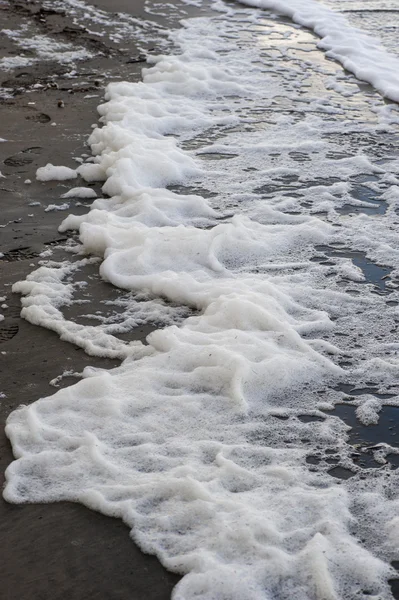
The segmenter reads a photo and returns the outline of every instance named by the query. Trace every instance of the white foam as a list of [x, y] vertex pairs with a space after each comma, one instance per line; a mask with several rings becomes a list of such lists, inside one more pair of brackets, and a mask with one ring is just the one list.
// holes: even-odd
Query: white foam
[[359, 406], [356, 411], [356, 415], [360, 422], [367, 426], [368, 425], [374, 425], [378, 423], [379, 418], [379, 414], [382, 408], [382, 404], [381, 401], [374, 397], [370, 397], [364, 400]]
[[77, 178], [77, 172], [69, 167], [61, 166], [55, 166], [49, 162], [46, 166], [38, 168], [36, 172], [36, 179], [39, 181], [50, 181], [54, 180], [61, 181]]
[[[95, 160], [78, 168], [79, 175], [106, 180], [102, 190], [111, 197], [94, 200], [88, 215], [66, 217], [60, 229], [78, 228], [83, 251], [103, 257], [100, 269], [103, 278], [129, 292], [125, 323], [166, 314], [167, 327], [153, 331], [144, 344], [123, 342], [116, 337], [118, 324], [104, 317], [92, 328], [65, 319], [61, 306], [71, 304], [77, 288], [69, 279], [85, 263], [44, 265], [12, 289], [23, 294], [23, 316], [98, 355], [125, 358], [123, 365], [109, 372], [85, 370], [82, 382], [12, 413], [6, 428], [17, 460], [8, 467], [5, 497], [9, 502], [78, 501], [111, 516], [123, 518], [143, 551], [157, 555], [166, 567], [185, 576], [173, 592], [177, 599], [298, 600], [352, 600], [365, 594], [391, 600], [388, 580], [394, 573], [388, 562], [397, 556], [398, 541], [396, 489], [399, 474], [386, 464], [364, 475], [351, 458], [352, 447], [347, 443], [348, 425], [325, 412], [346, 397], [337, 385], [352, 378], [364, 385], [370, 378], [385, 389], [396, 384], [399, 372], [392, 322], [397, 311], [365, 281], [362, 270], [336, 249], [350, 244], [396, 263], [397, 228], [391, 214], [340, 216], [338, 210], [350, 201], [353, 182], [360, 177], [378, 178], [377, 194], [396, 172], [395, 162], [379, 163], [359, 150], [355, 156], [338, 154], [346, 149], [344, 132], [371, 135], [378, 117], [365, 102], [365, 114], [375, 121], [356, 123], [344, 118], [347, 96], [342, 96], [333, 117], [310, 98], [298, 100], [297, 85], [308, 84], [308, 71], [299, 69], [284, 46], [297, 29], [269, 24], [271, 44], [265, 49], [263, 31], [256, 30], [260, 14], [229, 7], [229, 18], [189, 20], [174, 39], [181, 54], [157, 57], [139, 84], [118, 83], [109, 85], [105, 104], [99, 108], [102, 124], [89, 136]], [[345, 483], [332, 479], [323, 451], [332, 448], [354, 476]], [[380, 406], [371, 394], [353, 402], [363, 422], [376, 422]], [[172, 185], [206, 188], [217, 195], [207, 200], [185, 188], [169, 190]], [[275, 38], [280, 42], [284, 59], [273, 56], [274, 74], [264, 54], [274, 52]], [[336, 243], [334, 262], [319, 258], [325, 245]], [[311, 454], [321, 457], [319, 468], [311, 470], [305, 459]], [[391, 210], [397, 205], [396, 190], [384, 191]], [[275, 104], [289, 106], [287, 114], [274, 114]], [[347, 373], [339, 363], [345, 359], [353, 362]], [[303, 423], [303, 414], [319, 419]], [[327, 137], [340, 133], [336, 144]], [[360, 200], [350, 206], [370, 205]]]
[[94, 189], [90, 188], [82, 187], [77, 187], [71, 189], [60, 197], [63, 199], [76, 198], [85, 199], [96, 199], [97, 195]]
[[45, 212], [58, 211], [64, 211], [69, 209], [70, 205], [67, 203], [63, 203], [59, 205], [51, 204], [50, 204], [45, 208]]

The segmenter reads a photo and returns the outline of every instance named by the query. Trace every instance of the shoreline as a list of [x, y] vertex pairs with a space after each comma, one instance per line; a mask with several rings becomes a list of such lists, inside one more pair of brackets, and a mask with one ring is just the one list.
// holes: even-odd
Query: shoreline
[[[96, 39], [92, 32], [78, 26], [79, 44], [84, 42], [87, 51], [102, 47], [101, 56], [96, 54], [78, 65], [78, 72], [72, 74], [60, 67], [54, 86], [49, 64], [41, 62], [22, 68], [13, 81], [24, 81], [25, 90], [4, 103], [14, 118], [9, 120], [11, 145], [0, 144], [0, 148], [13, 150], [4, 154], [2, 169], [6, 177], [0, 181], [9, 196], [3, 238], [7, 244], [2, 258], [5, 305], [5, 319], [0, 325], [4, 379], [2, 417], [19, 405], [54, 393], [55, 388], [74, 383], [76, 374], [86, 365], [111, 368], [120, 361], [99, 359], [85, 354], [80, 349], [60, 341], [57, 335], [19, 319], [19, 302], [10, 293], [10, 284], [24, 278], [44, 257], [60, 261], [71, 257], [61, 246], [70, 238], [57, 232], [56, 227], [68, 213], [83, 214], [90, 203], [82, 199], [70, 203], [63, 215], [49, 205], [62, 204], [61, 195], [71, 187], [69, 182], [38, 183], [35, 179], [36, 168], [49, 162], [76, 167], [74, 159], [85, 155], [84, 145], [97, 104], [101, 102], [103, 85], [115, 79], [138, 81], [144, 61], [140, 44], [115, 48], [111, 38]], [[17, 592], [22, 598], [67, 597], [79, 599], [85, 597], [140, 598], [145, 594], [152, 598], [167, 598], [180, 577], [165, 572], [155, 558], [144, 555], [134, 546], [134, 553], [123, 524], [91, 512], [81, 506], [62, 502], [54, 505], [6, 506], [2, 524], [6, 543], [17, 550], [5, 566], [8, 598], [14, 598]], [[100, 280], [95, 267], [87, 266], [78, 274], [88, 285], [78, 299], [89, 303], [94, 314], [104, 301], [121, 292]], [[366, 254], [357, 252], [351, 257], [363, 272], [368, 283], [373, 283], [375, 293], [384, 295], [391, 271], [366, 260]], [[67, 39], [76, 36], [76, 22], [69, 20], [66, 14], [40, 12], [33, 15], [52, 34], [52, 26]], [[315, 260], [328, 265], [327, 257], [341, 257], [340, 250], [318, 245]], [[379, 387], [357, 388], [349, 384], [337, 389], [344, 394], [370, 392], [378, 397]], [[353, 410], [357, 406], [337, 403], [333, 415], [343, 407], [350, 411], [340, 417], [346, 424], [355, 419]], [[123, 335], [143, 341], [152, 328], [145, 326]], [[80, 322], [80, 307], [73, 304], [65, 309], [68, 318]], [[353, 476], [353, 471], [339, 472], [340, 467], [330, 466], [329, 474], [340, 479]], [[9, 444], [5, 439], [2, 457], [5, 463], [9, 462]], [[352, 445], [363, 441], [354, 424]], [[298, 417], [305, 422], [324, 418], [305, 414]], [[376, 464], [364, 464], [368, 457], [360, 456], [359, 466], [380, 466]], [[306, 461], [317, 466], [318, 456], [309, 455]], [[370, 212], [384, 210], [382, 205], [367, 207]], [[329, 457], [325, 462], [334, 466], [339, 459]], [[150, 49], [163, 52], [161, 35], [159, 47]], [[27, 122], [21, 135], [21, 119]], [[161, 34], [156, 23], [153, 35]], [[146, 574], [137, 578], [139, 567]], [[273, 193], [273, 189], [262, 189], [264, 193]], [[348, 402], [354, 399], [347, 395], [343, 401]], [[10, 57], [16, 54], [10, 44]], [[42, 87], [34, 90], [36, 80]], [[396, 419], [392, 411], [390, 422]], [[91, 185], [98, 192], [100, 186]], [[59, 376], [68, 372], [70, 376]]]
[[[28, 404], [57, 391], [50, 383], [66, 370], [76, 372], [89, 365], [108, 369], [119, 365], [121, 361], [88, 356], [82, 349], [62, 340], [53, 332], [31, 324], [21, 318], [19, 297], [11, 292], [11, 286], [28, 275], [39, 263], [43, 251], [57, 251], [57, 245], [68, 239], [56, 230], [66, 214], [56, 210], [45, 211], [46, 205], [61, 204], [60, 195], [70, 188], [69, 182], [38, 182], [35, 178], [36, 169], [48, 163], [76, 166], [72, 158], [91, 151], [84, 146], [92, 123], [97, 121], [97, 106], [102, 100], [105, 86], [114, 78], [139, 81], [144, 61], [134, 37], [118, 45], [112, 39], [112, 27], [105, 39], [75, 25], [71, 14], [45, 9], [40, 1], [33, 2], [13, 2], [0, 8], [3, 27], [18, 28], [24, 19], [32, 20], [38, 33], [57, 37], [65, 43], [82, 45], [93, 53], [93, 57], [76, 63], [77, 76], [67, 77], [71, 66], [44, 60], [2, 73], [1, 88], [18, 91], [1, 100], [4, 127], [0, 134], [6, 140], [0, 144], [2, 207], [1, 233], [0, 294], [8, 308], [0, 309], [5, 318], [0, 324], [1, 366], [1, 469], [4, 484], [4, 471], [13, 459], [10, 444], [3, 431], [6, 417], [21, 404]], [[105, 516], [74, 503], [10, 505], [1, 498], [0, 535], [6, 548], [0, 569], [4, 600], [24, 599], [35, 600], [65, 598], [72, 600], [95, 599], [168, 599], [180, 577], [165, 570], [155, 557], [144, 554], [129, 537], [129, 529], [119, 520]], [[153, 19], [155, 26], [178, 26], [179, 13], [170, 16], [173, 22], [145, 13], [142, 3], [120, 0], [111, 4], [108, 0], [98, 0], [89, 4], [112, 15], [123, 10], [138, 19]], [[95, 301], [105, 297], [112, 288], [97, 278], [92, 285]], [[15, 57], [16, 49], [12, 41], [2, 35], [3, 56]], [[82, 200], [80, 207], [74, 201], [68, 209], [76, 214], [85, 213], [90, 202]], [[64, 377], [56, 385], [63, 388], [77, 380], [73, 377]], [[134, 334], [135, 339], [145, 340], [148, 330], [140, 327]], [[193, 15], [199, 10], [176, 3], [177, 8]], [[60, 260], [70, 258], [64, 251], [60, 251]], [[98, 193], [101, 185], [91, 185]], [[72, 316], [80, 311], [71, 307]]]

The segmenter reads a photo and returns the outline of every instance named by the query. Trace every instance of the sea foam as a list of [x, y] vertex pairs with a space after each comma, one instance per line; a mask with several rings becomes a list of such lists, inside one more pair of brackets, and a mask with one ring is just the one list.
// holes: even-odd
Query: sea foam
[[[347, 441], [348, 425], [324, 412], [345, 398], [338, 384], [355, 380], [361, 386], [371, 379], [383, 390], [395, 385], [399, 372], [396, 354], [386, 346], [396, 338], [391, 328], [398, 309], [365, 282], [363, 272], [350, 258], [337, 254], [333, 261], [320, 259], [321, 248], [368, 245], [373, 256], [389, 258], [392, 270], [399, 268], [394, 249], [397, 232], [390, 215], [341, 217], [339, 210], [347, 204], [366, 209], [368, 204], [350, 197], [357, 176], [395, 181], [399, 172], [397, 160], [382, 164], [361, 151], [342, 157], [342, 136], [336, 144], [327, 136], [358, 131], [367, 136], [377, 125], [331, 117], [331, 110], [314, 114], [314, 96], [292, 113], [275, 113], [275, 102], [297, 107], [299, 87], [308, 83], [309, 72], [285, 53], [272, 72], [265, 51], [275, 53], [276, 40], [290, 45], [298, 30], [263, 20], [263, 29], [257, 28], [263, 13], [229, 8], [229, 17], [192, 19], [173, 37], [180, 53], [155, 58], [139, 83], [116, 82], [108, 85], [105, 103], [99, 109], [102, 124], [89, 137], [95, 161], [77, 168], [83, 178], [104, 180], [104, 197], [94, 201], [88, 215], [66, 217], [60, 229], [78, 228], [83, 251], [101, 258], [100, 275], [115, 286], [147, 297], [150, 310], [163, 311], [161, 301], [184, 306], [192, 312], [180, 322], [152, 332], [144, 343], [124, 343], [100, 325], [89, 327], [66, 320], [61, 309], [76, 291], [68, 277], [91, 257], [72, 264], [45, 264], [13, 288], [22, 294], [23, 316], [96, 354], [126, 359], [112, 371], [86, 369], [81, 382], [9, 415], [6, 429], [16, 459], [8, 468], [4, 497], [10, 502], [75, 501], [124, 520], [142, 550], [156, 555], [167, 568], [184, 576], [173, 592], [174, 599], [301, 600], [353, 600], [368, 595], [386, 600], [392, 598], [387, 580], [395, 574], [388, 561], [398, 557], [398, 503], [394, 496], [399, 477], [380, 453], [381, 468], [365, 472], [352, 460], [353, 448]], [[353, 403], [362, 422], [375, 422], [381, 406], [369, 394]], [[330, 476], [327, 449], [354, 476], [344, 483]], [[346, 100], [327, 92], [335, 114], [345, 115]], [[188, 187], [198, 185], [217, 195], [207, 199]], [[308, 455], [319, 456], [320, 468], [309, 469]], [[394, 208], [398, 199], [394, 189], [386, 197]], [[300, 165], [292, 156], [307, 158]], [[391, 299], [398, 295], [392, 282]]]

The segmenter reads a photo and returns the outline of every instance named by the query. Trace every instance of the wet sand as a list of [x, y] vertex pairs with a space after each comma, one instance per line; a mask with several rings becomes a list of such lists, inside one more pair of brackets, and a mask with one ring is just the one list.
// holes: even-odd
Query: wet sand
[[[76, 76], [68, 77], [69, 66], [47, 61], [1, 73], [0, 87], [8, 91], [8, 97], [0, 99], [1, 123], [0, 137], [8, 141], [0, 143], [0, 170], [6, 178], [0, 179], [1, 207], [0, 223], [1, 251], [4, 255], [0, 260], [0, 297], [6, 297], [7, 308], [0, 309], [6, 319], [0, 323], [0, 416], [1, 477], [12, 458], [11, 447], [4, 433], [4, 423], [9, 413], [19, 406], [52, 394], [57, 390], [48, 383], [66, 370], [81, 371], [87, 365], [108, 368], [116, 366], [118, 362], [88, 356], [80, 349], [62, 341], [53, 333], [20, 319], [20, 298], [10, 292], [12, 284], [23, 278], [37, 266], [42, 251], [55, 248], [63, 238], [56, 229], [66, 213], [44, 210], [51, 203], [61, 204], [60, 195], [71, 187], [69, 182], [38, 183], [35, 179], [35, 170], [49, 162], [76, 167], [73, 158], [89, 152], [85, 145], [91, 126], [97, 119], [96, 107], [100, 103], [105, 85], [114, 78], [139, 80], [143, 60], [134, 38], [124, 40], [119, 46], [108, 36], [97, 36], [77, 27], [68, 13], [45, 10], [40, 1], [12, 1], [0, 3], [0, 28], [17, 29], [22, 22], [32, 20], [37, 32], [68, 43], [76, 43], [95, 53], [95, 58], [77, 63]], [[3, 549], [0, 565], [1, 597], [5, 600], [39, 600], [150, 599], [168, 599], [179, 577], [166, 571], [155, 558], [142, 553], [130, 539], [128, 530], [121, 521], [103, 516], [80, 505], [67, 503], [15, 506], [0, 499], [0, 537]], [[177, 26], [181, 5], [175, 2], [177, 10], [171, 22], [144, 13], [142, 1], [102, 0], [91, 4], [107, 11], [126, 11], [136, 17], [149, 19], [166, 26]], [[0, 39], [3, 58], [19, 55], [19, 49], [3, 34]], [[110, 287], [94, 280], [91, 291], [97, 301], [111, 292]], [[88, 207], [71, 204], [70, 211], [82, 214]], [[147, 330], [132, 332], [132, 338], [144, 339]], [[69, 385], [77, 379], [65, 378], [60, 385]]]

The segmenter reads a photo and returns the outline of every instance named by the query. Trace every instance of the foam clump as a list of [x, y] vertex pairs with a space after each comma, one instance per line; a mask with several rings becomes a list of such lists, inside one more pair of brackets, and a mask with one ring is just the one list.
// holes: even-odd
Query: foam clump
[[59, 205], [51, 204], [49, 204], [44, 210], [46, 211], [44, 212], [59, 211], [63, 211], [68, 209], [70, 205], [67, 203], [63, 203]]
[[63, 166], [55, 166], [49, 162], [45, 167], [41, 167], [37, 169], [36, 174], [36, 179], [43, 182], [55, 180], [60, 181], [68, 180], [77, 178], [77, 174], [76, 170]]
[[98, 197], [94, 189], [90, 188], [82, 187], [77, 187], [71, 189], [60, 197], [63, 199], [76, 198], [85, 199], [94, 199]]
[[379, 419], [379, 414], [382, 408], [382, 404], [381, 401], [374, 397], [370, 397], [364, 399], [362, 403], [357, 407], [356, 411], [356, 415], [360, 422], [366, 426], [370, 425], [374, 425], [378, 423]]

